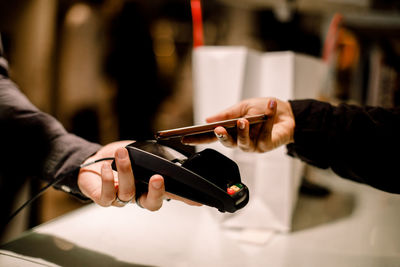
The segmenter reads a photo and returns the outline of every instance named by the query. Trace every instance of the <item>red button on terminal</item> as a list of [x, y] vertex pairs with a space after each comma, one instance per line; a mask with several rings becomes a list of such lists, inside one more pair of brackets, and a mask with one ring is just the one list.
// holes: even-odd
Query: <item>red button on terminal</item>
[[227, 193], [230, 195], [232, 195], [236, 193], [234, 189], [231, 188], [227, 188]]

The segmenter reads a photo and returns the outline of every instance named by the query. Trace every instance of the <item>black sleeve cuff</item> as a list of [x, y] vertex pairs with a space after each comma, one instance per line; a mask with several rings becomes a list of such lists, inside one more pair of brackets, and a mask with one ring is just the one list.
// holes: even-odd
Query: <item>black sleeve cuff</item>
[[295, 119], [294, 143], [288, 144], [287, 147], [289, 155], [296, 157], [307, 163], [324, 169], [329, 167], [329, 158], [327, 157], [330, 146], [327, 133], [328, 129], [325, 125], [329, 124], [330, 116], [332, 107], [330, 104], [313, 100], [291, 100], [290, 102]]
[[68, 193], [83, 201], [90, 200], [81, 191], [78, 186], [77, 179], [79, 172], [79, 166], [89, 157], [96, 153], [101, 147], [99, 144], [92, 143], [72, 134], [68, 134], [57, 138], [54, 142], [56, 143], [53, 148], [50, 157], [59, 164], [51, 164], [52, 160], [49, 160], [50, 164], [47, 165], [45, 169], [45, 180], [63, 179], [53, 187]]

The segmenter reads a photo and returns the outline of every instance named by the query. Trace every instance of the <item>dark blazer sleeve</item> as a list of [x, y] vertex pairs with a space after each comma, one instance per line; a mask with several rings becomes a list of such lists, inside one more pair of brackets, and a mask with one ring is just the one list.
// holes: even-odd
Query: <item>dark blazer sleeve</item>
[[369, 185], [388, 192], [400, 193], [400, 158], [399, 154], [400, 148], [400, 108], [387, 109], [378, 107], [361, 107], [343, 104], [336, 106], [327, 103], [314, 100], [295, 100], [290, 102], [294, 115], [296, 124], [293, 143], [287, 146], [289, 155], [295, 156], [312, 165], [322, 168], [330, 168], [340, 176]]
[[7, 62], [0, 54], [0, 145], [1, 149], [0, 158], [0, 174], [7, 179], [16, 179], [16, 177], [38, 177], [47, 181], [52, 181], [61, 177], [65, 178], [60, 183], [55, 185], [55, 189], [61, 189], [82, 199], [86, 199], [77, 186], [78, 167], [81, 163], [100, 148], [100, 144], [94, 144], [67, 132], [59, 122], [51, 116], [39, 110], [25, 97], [14, 83], [9, 79], [8, 74]]

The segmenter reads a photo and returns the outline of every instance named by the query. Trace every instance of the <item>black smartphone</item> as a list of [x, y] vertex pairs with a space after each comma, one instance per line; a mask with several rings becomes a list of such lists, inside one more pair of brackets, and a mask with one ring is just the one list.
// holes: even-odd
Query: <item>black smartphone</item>
[[[237, 124], [237, 120], [241, 118], [231, 119], [227, 120], [204, 124], [185, 127], [173, 129], [159, 131], [155, 134], [156, 139], [166, 139], [185, 136], [203, 134], [213, 132], [216, 127], [221, 126], [227, 129], [235, 128]], [[267, 115], [263, 114], [243, 117], [248, 120], [250, 124], [254, 124], [263, 122], [268, 119]]]

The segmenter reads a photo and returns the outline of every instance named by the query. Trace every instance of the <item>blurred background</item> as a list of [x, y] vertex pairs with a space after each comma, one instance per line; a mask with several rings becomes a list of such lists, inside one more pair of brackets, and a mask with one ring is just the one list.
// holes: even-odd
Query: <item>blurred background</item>
[[[6, 57], [9, 61], [12, 78], [35, 105], [59, 119], [67, 130], [91, 141], [104, 144], [120, 139], [152, 139], [154, 131], [193, 124], [191, 54], [193, 48], [192, 23], [190, 0], [89, 0], [85, 1], [71, 0], [0, 0], [0, 31]], [[202, 0], [202, 9], [205, 45], [242, 45], [261, 51], [280, 51], [289, 50], [317, 57], [329, 63], [331, 83], [321, 94], [321, 99], [334, 102], [345, 101], [362, 105], [380, 105], [388, 107], [400, 104], [399, 86], [400, 56], [400, 2], [393, 0], [384, 1], [372, 0]], [[23, 229], [45, 222], [84, 205], [69, 195], [52, 189], [32, 205], [27, 215], [28, 223], [19, 226]], [[24, 189], [25, 194], [38, 191], [42, 184], [34, 180]]]

